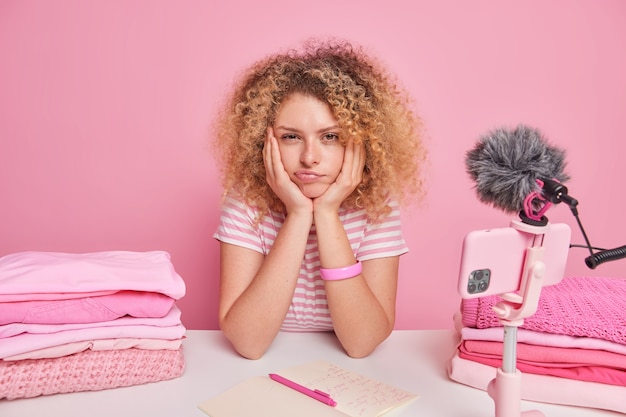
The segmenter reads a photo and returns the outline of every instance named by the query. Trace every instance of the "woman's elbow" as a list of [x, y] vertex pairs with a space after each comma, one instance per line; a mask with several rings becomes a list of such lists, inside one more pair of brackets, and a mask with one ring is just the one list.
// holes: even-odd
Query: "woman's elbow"
[[376, 345], [372, 348], [367, 349], [359, 348], [348, 348], [344, 347], [344, 349], [349, 357], [356, 359], [359, 359], [367, 357], [376, 349]]
[[264, 355], [268, 348], [268, 346], [262, 346], [254, 341], [251, 341], [249, 337], [245, 337], [232, 333], [229, 328], [228, 325], [220, 320], [220, 329], [236, 352], [241, 356], [247, 359], [254, 360], [260, 359]]
[[376, 338], [368, 339], [357, 341], [351, 345], [343, 344], [342, 345], [346, 353], [349, 357], [357, 359], [364, 358], [368, 356], [374, 352], [380, 344], [384, 342], [388, 338], [392, 331], [393, 327], [386, 331], [382, 334], [380, 338]]
[[241, 356], [247, 359], [256, 360], [262, 358], [266, 352], [267, 348], [254, 343], [250, 343], [245, 340], [241, 341], [231, 338], [227, 334], [227, 338], [230, 342], [236, 352]]
[[235, 347], [235, 351], [236, 350], [238, 354], [247, 359], [252, 360], [257, 360], [263, 357], [265, 350], [251, 349], [242, 349]]

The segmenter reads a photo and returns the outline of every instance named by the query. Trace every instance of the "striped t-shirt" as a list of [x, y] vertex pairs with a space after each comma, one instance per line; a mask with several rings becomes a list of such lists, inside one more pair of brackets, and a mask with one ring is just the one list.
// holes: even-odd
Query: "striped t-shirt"
[[[292, 302], [281, 328], [287, 331], [323, 331], [332, 330], [333, 326], [327, 304], [324, 283], [320, 276], [320, 265], [315, 226], [311, 226]], [[392, 212], [376, 224], [368, 221], [364, 210], [356, 210], [340, 209], [339, 216], [346, 232], [356, 259], [362, 261], [379, 258], [397, 256], [409, 252], [401, 231], [400, 211], [397, 203], [391, 203]], [[259, 225], [255, 227], [258, 210], [230, 197], [225, 200], [221, 213], [220, 222], [213, 237], [222, 242], [248, 248], [267, 255], [271, 249], [277, 234], [284, 221], [284, 214], [273, 212], [265, 216]]]

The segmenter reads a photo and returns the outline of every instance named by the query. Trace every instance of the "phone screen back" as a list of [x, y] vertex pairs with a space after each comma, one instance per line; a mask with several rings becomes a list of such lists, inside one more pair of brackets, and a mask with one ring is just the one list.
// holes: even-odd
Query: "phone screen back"
[[[467, 234], [463, 243], [458, 286], [458, 290], [462, 298], [473, 298], [518, 291], [520, 286], [523, 266], [527, 247], [532, 246], [534, 235], [519, 231], [511, 227], [472, 231]], [[571, 233], [570, 227], [563, 223], [550, 224], [549, 230], [545, 233], [543, 242], [545, 271], [544, 286], [553, 285], [561, 281], [564, 274], [568, 256]], [[486, 280], [477, 280], [485, 275]], [[477, 283], [481, 288], [477, 289]]]

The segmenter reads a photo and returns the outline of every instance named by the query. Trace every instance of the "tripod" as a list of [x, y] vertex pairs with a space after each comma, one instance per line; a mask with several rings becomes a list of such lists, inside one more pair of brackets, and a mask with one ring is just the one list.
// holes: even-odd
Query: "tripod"
[[535, 225], [513, 220], [510, 226], [522, 232], [534, 235], [533, 244], [527, 248], [525, 260], [523, 266], [519, 292], [500, 294], [501, 300], [493, 308], [504, 328], [502, 366], [497, 369], [496, 377], [489, 383], [487, 391], [495, 403], [495, 417], [544, 417], [543, 413], [537, 410], [521, 411], [521, 372], [516, 367], [517, 328], [523, 324], [525, 318], [530, 317], [536, 312], [541, 291], [545, 272], [543, 237], [551, 225], [546, 221], [544, 225]]

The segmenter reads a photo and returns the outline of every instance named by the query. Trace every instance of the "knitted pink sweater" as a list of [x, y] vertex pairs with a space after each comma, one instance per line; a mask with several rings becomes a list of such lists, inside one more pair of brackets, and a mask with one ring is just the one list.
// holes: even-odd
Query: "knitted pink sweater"
[[62, 393], [99, 390], [136, 385], [172, 379], [182, 375], [185, 365], [182, 347], [177, 350], [145, 350], [132, 348], [119, 350], [99, 351], [88, 350], [67, 356], [50, 359], [31, 359], [16, 361], [0, 361], [0, 398], [15, 399]]
[[[536, 313], [525, 320], [521, 328], [548, 333], [574, 336], [593, 337], [626, 345], [626, 279], [595, 277], [573, 277], [563, 279], [559, 284], [543, 287]], [[482, 329], [502, 326], [492, 308], [500, 299], [496, 296], [464, 300], [461, 304], [462, 322], [464, 326]]]

